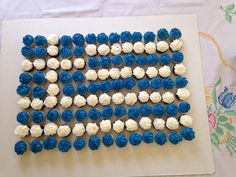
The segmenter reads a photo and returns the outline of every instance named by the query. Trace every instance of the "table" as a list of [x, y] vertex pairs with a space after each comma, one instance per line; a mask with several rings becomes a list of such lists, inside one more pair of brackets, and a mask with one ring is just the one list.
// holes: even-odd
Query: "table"
[[235, 33], [236, 25], [236, 18], [235, 14], [236, 8], [232, 5], [232, 1], [225, 0], [223, 1], [211, 1], [197, 0], [193, 2], [189, 2], [185, 0], [174, 2], [170, 0], [162, 1], [143, 0], [117, 1], [112, 1], [96, 0], [88, 2], [82, 1], [50, 1], [42, 0], [38, 1], [34, 0], [28, 0], [23, 3], [19, 1], [7, 0], [0, 1], [0, 19], [25, 18], [71, 17], [98, 16], [126, 16], [143, 15], [172, 14], [195, 13], [198, 15], [200, 35], [200, 41], [205, 85], [209, 122], [211, 130], [211, 134], [215, 159], [216, 174], [211, 176], [234, 176], [235, 171], [234, 168], [236, 161], [236, 135], [234, 130], [236, 126], [235, 100], [236, 86], [235, 73], [236, 75], [236, 67], [235, 53], [236, 49], [235, 44], [236, 37]]

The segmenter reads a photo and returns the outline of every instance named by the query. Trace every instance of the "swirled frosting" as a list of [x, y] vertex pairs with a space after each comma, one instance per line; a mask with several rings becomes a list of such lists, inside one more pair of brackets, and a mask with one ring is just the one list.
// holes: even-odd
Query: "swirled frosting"
[[51, 34], [47, 36], [47, 42], [52, 45], [57, 45], [59, 42], [59, 38], [57, 34]]
[[82, 136], [85, 132], [85, 127], [83, 123], [76, 123], [72, 131], [75, 136]]
[[57, 46], [51, 45], [47, 47], [47, 53], [51, 56], [57, 56], [58, 55], [58, 51], [59, 51]]
[[98, 103], [98, 99], [96, 95], [92, 94], [91, 94], [87, 97], [87, 101], [88, 105], [93, 106], [93, 107], [97, 105]]
[[165, 120], [161, 118], [155, 118], [153, 122], [153, 124], [156, 130], [163, 130], [165, 127]]
[[45, 78], [51, 83], [53, 83], [57, 81], [58, 79], [58, 75], [56, 71], [52, 70], [51, 70], [47, 72]]
[[140, 127], [144, 130], [148, 130], [151, 129], [152, 124], [152, 120], [148, 117], [142, 117], [139, 122]]
[[86, 54], [90, 56], [93, 56], [97, 54], [97, 48], [95, 44], [88, 44], [85, 48]]
[[34, 66], [36, 70], [43, 70], [45, 68], [46, 64], [44, 59], [35, 59], [33, 63]]
[[55, 123], [49, 123], [45, 125], [44, 128], [44, 133], [46, 136], [55, 135], [57, 133], [58, 127]]
[[48, 108], [52, 108], [56, 106], [57, 104], [57, 100], [56, 96], [47, 96], [45, 100], [44, 101], [44, 105]]
[[30, 130], [28, 126], [26, 125], [18, 125], [15, 130], [15, 134], [20, 137], [23, 138], [29, 134], [29, 130]]
[[165, 41], [159, 41], [156, 46], [157, 46], [157, 51], [162, 52], [164, 52], [168, 50], [169, 48], [169, 46], [167, 42]]
[[159, 92], [152, 92], [150, 95], [150, 100], [154, 103], [159, 103], [161, 100], [161, 96]]
[[135, 53], [140, 54], [144, 52], [144, 44], [141, 42], [138, 42], [134, 43], [134, 44], [133, 48]]
[[62, 125], [58, 127], [57, 132], [58, 136], [61, 137], [65, 137], [69, 135], [71, 131], [71, 127], [70, 129], [69, 125]]
[[21, 109], [25, 109], [29, 108], [29, 107], [31, 103], [31, 99], [30, 101], [29, 97], [22, 97], [17, 101], [19, 102], [17, 102], [20, 108]]
[[174, 94], [170, 92], [164, 92], [166, 93], [162, 94], [162, 101], [166, 103], [172, 103], [175, 99]]
[[166, 122], [166, 127], [171, 130], [174, 130], [178, 129], [179, 125], [179, 123], [177, 119], [173, 117], [169, 117]]
[[132, 52], [133, 48], [133, 46], [131, 42], [124, 42], [122, 45], [122, 50], [124, 53], [128, 53]]
[[96, 135], [99, 129], [99, 128], [96, 123], [88, 123], [86, 127], [86, 133], [87, 131], [88, 135], [92, 136], [90, 135]]
[[105, 105], [109, 105], [111, 101], [111, 98], [108, 94], [104, 93], [99, 96], [99, 100], [100, 104]]
[[24, 71], [30, 71], [33, 67], [33, 66], [32, 62], [26, 59], [22, 61], [21, 64], [21, 69]]
[[70, 70], [72, 68], [72, 64], [71, 60], [67, 59], [63, 59], [60, 64], [60, 65], [63, 70]]
[[190, 96], [190, 91], [186, 88], [179, 88], [177, 91], [176, 95], [177, 95], [180, 100], [185, 100], [189, 98]]
[[31, 103], [31, 107], [35, 110], [41, 110], [44, 104], [43, 101], [38, 98], [34, 98], [36, 99], [33, 99]]
[[149, 78], [153, 78], [157, 76], [158, 74], [158, 70], [154, 67], [148, 67], [146, 71], [146, 73]]
[[114, 43], [111, 47], [111, 53], [114, 55], [119, 55], [121, 53], [122, 49], [119, 43]]
[[100, 128], [102, 132], [106, 133], [110, 131], [111, 129], [111, 121], [109, 120], [102, 120], [100, 123]]
[[31, 137], [35, 137], [36, 138], [41, 136], [43, 132], [43, 130], [40, 125], [32, 125], [30, 129], [30, 131]]
[[143, 103], [147, 102], [149, 99], [149, 94], [145, 91], [141, 91], [138, 96], [139, 101]]
[[86, 100], [83, 96], [79, 95], [76, 95], [74, 98], [74, 103], [77, 107], [81, 107], [86, 105]]
[[75, 68], [79, 69], [83, 69], [85, 66], [85, 62], [83, 58], [77, 58], [75, 59], [74, 60], [74, 64]]
[[135, 69], [134, 67], [133, 74], [137, 79], [140, 79], [144, 77], [145, 73], [144, 69], [140, 67], [136, 67]]
[[50, 58], [49, 60], [48, 58], [47, 65], [50, 69], [52, 69], [56, 70], [58, 67], [59, 69], [60, 63], [56, 58]]
[[156, 51], [156, 44], [153, 42], [148, 42], [145, 46], [145, 52], [148, 54], [154, 54]]
[[113, 130], [118, 133], [121, 133], [124, 129], [124, 127], [125, 123], [123, 121], [119, 120], [118, 120], [114, 122], [113, 125]]
[[184, 75], [186, 72], [186, 68], [181, 62], [180, 64], [176, 64], [174, 67], [174, 73], [177, 75]]
[[49, 84], [48, 88], [47, 89], [47, 93], [52, 96], [54, 96], [58, 95], [59, 91], [60, 93], [60, 89], [58, 85], [59, 84]]
[[181, 50], [182, 46], [183, 46], [183, 42], [181, 40], [177, 39], [175, 39], [172, 43], [171, 41], [170, 47], [172, 51], [176, 51]]
[[117, 104], [122, 104], [124, 101], [124, 95], [122, 93], [118, 92], [112, 95], [112, 99], [113, 103], [119, 105]]
[[132, 119], [128, 119], [125, 123], [126, 129], [128, 131], [136, 131], [138, 129], [138, 125], [136, 121]]
[[162, 77], [169, 77], [171, 73], [171, 71], [170, 67], [165, 65], [166, 66], [162, 66], [159, 70], [159, 75]]
[[118, 79], [120, 76], [120, 72], [118, 68], [112, 68], [109, 70], [109, 74], [112, 79]]
[[180, 118], [180, 122], [183, 126], [190, 127], [191, 126], [193, 122], [193, 118], [189, 115], [182, 115]]
[[103, 56], [108, 55], [110, 51], [110, 50], [109, 46], [105, 44], [101, 44], [103, 45], [99, 45], [98, 49], [98, 53]]
[[97, 78], [97, 74], [95, 70], [88, 70], [85, 74], [86, 80], [93, 81], [95, 81]]
[[132, 76], [132, 68], [130, 67], [123, 67], [120, 72], [121, 77], [124, 78], [124, 79]]
[[137, 101], [137, 97], [135, 93], [127, 93], [125, 97], [125, 103], [129, 105], [134, 105]]
[[109, 76], [109, 71], [106, 69], [102, 69], [98, 70], [98, 76], [100, 80], [106, 80]]
[[63, 108], [69, 108], [72, 104], [73, 101], [71, 97], [67, 96], [63, 96], [60, 101], [60, 105], [61, 104]]

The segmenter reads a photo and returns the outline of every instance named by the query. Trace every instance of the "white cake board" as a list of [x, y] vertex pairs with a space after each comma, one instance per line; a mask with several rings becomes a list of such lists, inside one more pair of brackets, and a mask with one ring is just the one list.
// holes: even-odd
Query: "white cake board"
[[[1, 177], [63, 177], [67, 176], [94, 177], [146, 176], [170, 175], [210, 174], [214, 172], [214, 165], [210, 140], [204, 91], [204, 85], [202, 76], [202, 72], [197, 21], [197, 15], [172, 15], [170, 16], [132, 17], [116, 18], [92, 18], [70, 19], [48, 19], [26, 20], [12, 20], [3, 22], [3, 28], [2, 45], [0, 65], [0, 122], [1, 148], [0, 152], [1, 166], [0, 164]], [[142, 144], [136, 147], [129, 145], [126, 148], [120, 149], [115, 146], [107, 150], [103, 145], [98, 151], [91, 152], [88, 148], [78, 152], [72, 148], [69, 153], [61, 153], [57, 150], [35, 154], [28, 152], [22, 156], [17, 156], [13, 149], [15, 143], [18, 139], [14, 134], [14, 130], [17, 124], [15, 119], [16, 115], [19, 110], [17, 104], [18, 97], [15, 92], [16, 87], [18, 83], [18, 76], [21, 72], [20, 67], [20, 63], [22, 59], [20, 52], [22, 45], [22, 37], [26, 34], [38, 35], [36, 34], [47, 35], [53, 33], [61, 35], [66, 34], [71, 35], [77, 32], [86, 33], [93, 32], [97, 33], [102, 32], [120, 32], [124, 30], [137, 31], [144, 32], [148, 30], [154, 31], [161, 27], [169, 28], [176, 27], [181, 29], [183, 33], [182, 39], [185, 44], [183, 50], [185, 57], [185, 64], [188, 70], [187, 77], [189, 80], [189, 88], [192, 94], [189, 101], [192, 108], [190, 113], [195, 119], [193, 127], [196, 133], [196, 140], [192, 142], [183, 141], [180, 145], [175, 146], [168, 143], [162, 147], [153, 143], [152, 145]]]

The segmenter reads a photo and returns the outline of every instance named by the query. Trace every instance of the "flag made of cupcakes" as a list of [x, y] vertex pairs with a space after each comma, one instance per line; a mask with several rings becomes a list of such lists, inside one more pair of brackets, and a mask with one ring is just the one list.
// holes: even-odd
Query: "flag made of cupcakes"
[[170, 143], [174, 146], [180, 143], [190, 143], [195, 137], [194, 131], [191, 127], [193, 123], [193, 117], [189, 114], [190, 106], [188, 100], [191, 95], [188, 86], [188, 81], [185, 75], [188, 71], [184, 63], [185, 58], [181, 50], [184, 46], [180, 29], [176, 28], [169, 29], [161, 28], [153, 32], [149, 30], [145, 33], [126, 31], [119, 33], [113, 32], [109, 34], [102, 33], [96, 34], [92, 33], [86, 34], [63, 35], [51, 34], [47, 36], [33, 36], [28, 34], [23, 37], [23, 46], [21, 50], [22, 57], [21, 66], [22, 72], [19, 76], [19, 82], [16, 91], [19, 96], [18, 104], [19, 111], [15, 118], [18, 123], [14, 133], [20, 138], [13, 147], [17, 155], [21, 155], [28, 151], [35, 153], [56, 149], [61, 152], [75, 151], [82, 151], [87, 148], [94, 152], [103, 146], [108, 149], [113, 146], [122, 149], [128, 146], [134, 147], [144, 143], [154, 146], [165, 146], [166, 143]]

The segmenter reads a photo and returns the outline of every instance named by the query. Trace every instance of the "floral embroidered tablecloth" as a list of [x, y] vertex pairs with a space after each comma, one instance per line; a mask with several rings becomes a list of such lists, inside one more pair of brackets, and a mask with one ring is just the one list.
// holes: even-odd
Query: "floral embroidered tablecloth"
[[21, 0], [2, 0], [0, 3], [0, 20], [18, 18], [23, 18], [74, 17], [97, 16], [124, 16], [147, 15], [170, 14], [181, 14], [196, 13], [198, 17], [200, 42], [204, 76], [209, 125], [211, 132], [211, 138], [215, 161], [216, 173], [209, 176], [224, 177], [231, 177], [235, 176], [236, 154], [236, 75], [236, 0], [197, 0], [193, 1], [185, 0], [131, 0], [127, 1], [121, 0], [94, 0], [90, 1], [76, 0], [63, 0], [59, 1], [53, 0], [49, 1], [45, 0], [25, 0], [23, 4]]

